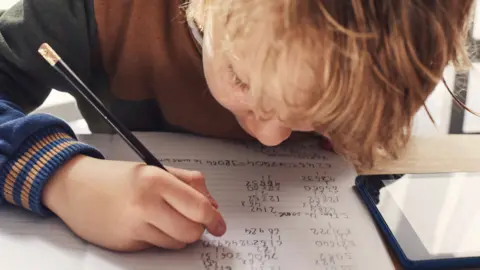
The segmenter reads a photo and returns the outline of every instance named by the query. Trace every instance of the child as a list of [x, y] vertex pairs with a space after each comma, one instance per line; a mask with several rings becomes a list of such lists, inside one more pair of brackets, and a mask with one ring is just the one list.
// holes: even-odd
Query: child
[[69, 92], [77, 98], [79, 108], [93, 133], [112, 132], [92, 108], [42, 59], [37, 50], [43, 42], [48, 42], [90, 87], [112, 112], [133, 131], [188, 132], [203, 136], [237, 139], [255, 138], [266, 145], [277, 145], [294, 134], [318, 133], [329, 138], [335, 150], [359, 167], [373, 165], [379, 158], [394, 157], [408, 140], [412, 118], [438, 83], [446, 65], [464, 59], [464, 38], [473, 1], [430, 0], [426, 1], [362, 0], [192, 0], [188, 3], [180, 0], [148, 1], [117, 0], [23, 0], [0, 16], [0, 106], [1, 194], [4, 201], [43, 215], [57, 214], [79, 237], [111, 250], [132, 251], [154, 246], [176, 250], [198, 240], [206, 227], [214, 235], [224, 235], [226, 226], [214, 200], [209, 195], [201, 173], [170, 168], [170, 173], [137, 163], [106, 160], [97, 149], [76, 141], [73, 131], [61, 120], [53, 116], [29, 113], [43, 102], [52, 88]]

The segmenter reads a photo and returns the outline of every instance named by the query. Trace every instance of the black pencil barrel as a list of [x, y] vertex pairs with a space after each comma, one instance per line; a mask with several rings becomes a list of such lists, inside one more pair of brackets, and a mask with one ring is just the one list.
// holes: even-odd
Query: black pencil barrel
[[160, 162], [130, 131], [109, 112], [98, 98], [93, 93], [69, 67], [60, 59], [53, 67], [74, 87], [101, 115], [110, 126], [117, 131], [120, 136], [141, 158], [147, 165], [155, 166], [165, 170], [166, 169]]

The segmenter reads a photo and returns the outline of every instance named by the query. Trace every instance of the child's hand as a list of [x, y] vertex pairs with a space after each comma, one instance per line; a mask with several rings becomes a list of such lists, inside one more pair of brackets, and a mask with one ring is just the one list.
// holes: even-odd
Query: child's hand
[[218, 236], [225, 234], [226, 226], [221, 214], [216, 209], [217, 205], [209, 195], [201, 173], [171, 168], [168, 173], [161, 169], [137, 163], [93, 159], [85, 156], [79, 156], [64, 165], [46, 185], [42, 199], [43, 203], [56, 214], [80, 237], [102, 247], [119, 251], [134, 251], [156, 246], [171, 249], [179, 249], [200, 239], [206, 228], [212, 234]]

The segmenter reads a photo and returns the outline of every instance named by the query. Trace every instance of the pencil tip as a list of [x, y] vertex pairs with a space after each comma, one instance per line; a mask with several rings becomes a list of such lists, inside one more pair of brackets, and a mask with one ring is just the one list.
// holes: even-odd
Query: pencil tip
[[54, 66], [57, 62], [61, 60], [61, 59], [55, 51], [51, 48], [49, 44], [45, 43], [44, 43], [39, 47], [38, 51], [41, 56], [51, 65]]

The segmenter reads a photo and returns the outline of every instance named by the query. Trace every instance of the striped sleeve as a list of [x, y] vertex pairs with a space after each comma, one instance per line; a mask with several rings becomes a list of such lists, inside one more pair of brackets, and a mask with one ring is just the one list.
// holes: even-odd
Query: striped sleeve
[[84, 154], [101, 158], [101, 154], [94, 148], [78, 141], [60, 127], [43, 129], [30, 136], [22, 145], [13, 157], [5, 163], [0, 172], [0, 187], [2, 187], [3, 198], [9, 203], [29, 210], [42, 215], [47, 215], [51, 212], [41, 204], [41, 196], [44, 185], [60, 166], [77, 154]]

